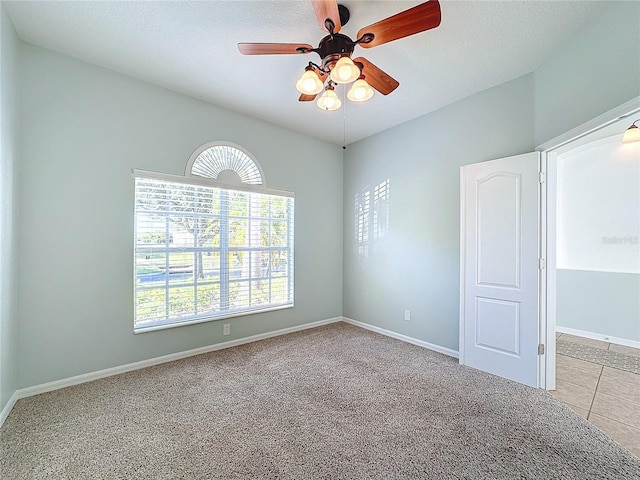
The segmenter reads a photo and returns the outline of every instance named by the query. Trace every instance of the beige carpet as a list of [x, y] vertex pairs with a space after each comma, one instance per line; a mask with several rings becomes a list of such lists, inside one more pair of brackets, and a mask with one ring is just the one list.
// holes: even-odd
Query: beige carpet
[[457, 365], [457, 360], [345, 324], [337, 324], [195, 357], [20, 400], [0, 431], [0, 479], [12, 479], [427, 479], [640, 479], [640, 461], [547, 393]]

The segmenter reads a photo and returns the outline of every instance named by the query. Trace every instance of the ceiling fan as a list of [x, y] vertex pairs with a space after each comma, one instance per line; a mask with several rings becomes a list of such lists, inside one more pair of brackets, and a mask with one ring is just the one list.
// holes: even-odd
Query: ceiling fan
[[430, 0], [375, 23], [359, 30], [355, 41], [338, 31], [349, 21], [350, 13], [347, 7], [338, 4], [336, 0], [311, 0], [316, 16], [321, 28], [329, 33], [319, 43], [318, 47], [314, 48], [308, 44], [284, 43], [238, 43], [238, 50], [245, 55], [298, 54], [317, 53], [321, 59], [320, 65], [310, 61], [296, 87], [300, 93], [299, 101], [306, 102], [315, 100], [317, 95], [324, 90], [317, 103], [319, 107], [325, 110], [334, 110], [340, 107], [341, 103], [334, 91], [335, 84], [346, 84], [354, 82], [348, 94], [349, 100], [362, 101], [369, 99], [374, 94], [371, 87], [386, 96], [399, 86], [399, 82], [367, 60], [361, 57], [350, 59], [357, 44], [367, 49], [437, 27], [441, 20], [441, 12], [438, 0]]

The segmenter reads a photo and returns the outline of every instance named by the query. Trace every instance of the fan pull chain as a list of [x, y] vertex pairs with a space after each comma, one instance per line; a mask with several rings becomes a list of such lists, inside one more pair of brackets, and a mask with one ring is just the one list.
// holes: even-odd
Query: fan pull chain
[[346, 112], [347, 108], [346, 95], [346, 86], [343, 86], [343, 107], [344, 105], [343, 112], [343, 147], [342, 145], [343, 150], [346, 150]]

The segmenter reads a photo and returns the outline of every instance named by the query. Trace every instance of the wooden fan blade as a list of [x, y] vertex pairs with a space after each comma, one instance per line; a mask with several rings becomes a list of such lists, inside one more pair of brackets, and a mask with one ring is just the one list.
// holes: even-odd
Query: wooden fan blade
[[363, 57], [358, 57], [352, 61], [357, 64], [359, 63], [363, 65], [362, 72], [366, 82], [373, 88], [382, 94], [387, 95], [397, 88], [400, 83]]
[[299, 98], [299, 101], [302, 102], [307, 102], [315, 100], [315, 99], [317, 95], [311, 95], [301, 94]]
[[323, 30], [328, 31], [329, 30], [326, 25], [326, 20], [329, 19], [334, 23], [333, 33], [337, 33], [340, 31], [341, 25], [338, 5], [336, 0], [311, 0], [318, 21], [322, 29]]
[[441, 21], [441, 12], [438, 0], [431, 0], [424, 3], [387, 18], [362, 29], [358, 33], [356, 37], [360, 39], [364, 35], [368, 33], [374, 35], [373, 40], [367, 43], [362, 41], [359, 45], [365, 48], [369, 48], [425, 31], [437, 27]]
[[[238, 43], [238, 50], [245, 55], [259, 55], [282, 54], [291, 54], [310, 53], [313, 49], [312, 45], [306, 44], [274, 43]], [[302, 51], [298, 50], [300, 49], [305, 49]]]

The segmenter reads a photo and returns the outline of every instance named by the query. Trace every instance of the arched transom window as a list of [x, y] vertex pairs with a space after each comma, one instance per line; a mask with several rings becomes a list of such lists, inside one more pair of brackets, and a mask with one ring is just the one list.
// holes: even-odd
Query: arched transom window
[[209, 143], [195, 151], [187, 165], [186, 175], [215, 179], [223, 183], [254, 185], [264, 185], [263, 173], [255, 160], [238, 146], [227, 143]]

